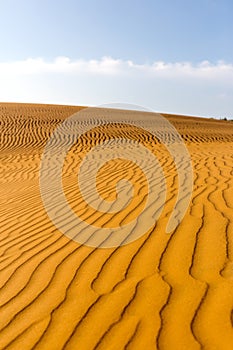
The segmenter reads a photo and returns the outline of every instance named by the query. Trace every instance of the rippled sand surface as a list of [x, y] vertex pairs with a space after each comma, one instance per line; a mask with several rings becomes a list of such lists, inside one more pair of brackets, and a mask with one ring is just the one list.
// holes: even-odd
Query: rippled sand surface
[[[42, 203], [39, 184], [39, 169], [44, 148], [53, 131], [63, 120], [82, 108], [79, 107], [1, 103], [0, 108], [0, 275], [0, 349], [40, 349], [115, 350], [176, 349], [181, 350], [194, 349], [233, 350], [233, 128], [233, 122], [171, 115], [164, 115], [177, 129], [184, 141], [189, 152], [193, 166], [194, 176], [192, 199], [182, 222], [170, 235], [165, 233], [166, 226], [174, 206], [178, 190], [177, 169], [170, 155], [162, 144], [148, 132], [126, 125], [103, 126], [87, 132], [70, 150], [63, 167], [63, 188], [68, 201], [74, 212], [88, 222], [95, 222], [101, 227], [110, 227], [129, 222], [143, 211], [146, 194], [146, 181], [138, 166], [122, 159], [112, 160], [103, 167], [96, 178], [98, 191], [103, 198], [113, 201], [116, 197], [115, 185], [123, 176], [135, 183], [133, 199], [127, 211], [111, 215], [94, 211], [81, 199], [77, 181], [77, 170], [82, 157], [98, 143], [114, 137], [128, 138], [139, 141], [156, 155], [163, 169], [167, 184], [166, 204], [158, 220], [150, 230], [137, 240], [127, 245], [105, 249], [81, 245], [62, 234], [51, 222]], [[65, 219], [61, 210], [61, 221]]]

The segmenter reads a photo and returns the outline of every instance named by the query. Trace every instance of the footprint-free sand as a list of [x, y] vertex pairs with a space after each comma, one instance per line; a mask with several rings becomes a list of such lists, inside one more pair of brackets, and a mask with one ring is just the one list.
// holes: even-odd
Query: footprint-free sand
[[142, 172], [133, 163], [120, 159], [111, 161], [102, 168], [97, 179], [97, 189], [104, 199], [112, 200], [116, 198], [115, 185], [122, 174], [135, 183], [135, 196], [128, 211], [111, 215], [95, 212], [82, 201], [77, 186], [77, 171], [80, 160], [96, 143], [114, 137], [125, 137], [139, 141], [156, 155], [163, 169], [167, 183], [166, 203], [160, 216], [151, 229], [131, 244], [106, 249], [82, 245], [68, 238], [58, 230], [48, 216], [42, 202], [39, 183], [39, 169], [44, 148], [53, 131], [64, 120], [82, 107], [68, 106], [0, 103], [0, 323], [0, 349], [34, 349], [53, 350], [66, 349], [89, 350], [146, 350], [157, 349], [174, 350], [200, 349], [233, 350], [233, 121], [229, 121], [171, 115], [163, 115], [177, 128], [190, 154], [194, 175], [192, 199], [183, 220], [171, 234], [164, 233], [174, 205], [178, 191], [177, 170], [171, 157], [162, 144], [147, 132], [122, 124], [98, 128], [85, 134], [69, 152], [63, 170], [63, 186], [67, 200], [74, 211], [88, 222], [95, 220], [100, 227], [121, 225], [138, 216], [143, 209], [146, 190]]

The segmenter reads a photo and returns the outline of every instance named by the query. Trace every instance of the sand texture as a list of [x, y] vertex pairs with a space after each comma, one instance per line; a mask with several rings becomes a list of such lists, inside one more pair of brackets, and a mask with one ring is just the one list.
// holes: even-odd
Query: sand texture
[[[9, 349], [25, 350], [29, 349], [46, 350], [72, 349], [83, 350], [142, 350], [161, 349], [194, 350], [198, 349], [233, 350], [233, 122], [172, 115], [164, 115], [177, 129], [183, 139], [190, 154], [194, 175], [192, 198], [183, 220], [171, 234], [164, 233], [176, 199], [178, 187], [177, 170], [171, 156], [163, 145], [151, 134], [138, 128], [121, 124], [96, 128], [85, 133], [70, 150], [63, 167], [63, 188], [68, 201], [74, 212], [89, 224], [95, 223], [99, 227], [113, 227], [129, 222], [143, 211], [147, 194], [147, 183], [143, 173], [133, 162], [121, 159], [111, 160], [101, 168], [96, 179], [97, 190], [103, 198], [113, 201], [116, 197], [116, 182], [123, 177], [135, 183], [133, 199], [127, 209], [117, 213], [96, 212], [83, 201], [77, 183], [77, 173], [81, 158], [98, 143], [117, 136], [139, 141], [155, 154], [163, 169], [167, 184], [166, 203], [158, 220], [143, 236], [129, 244], [105, 249], [82, 245], [70, 239], [59, 231], [49, 218], [42, 202], [39, 183], [39, 172], [43, 150], [54, 129], [65, 119], [81, 109], [79, 107], [0, 103], [0, 110], [0, 274], [0, 349]], [[59, 213], [61, 222], [67, 220], [62, 209]]]

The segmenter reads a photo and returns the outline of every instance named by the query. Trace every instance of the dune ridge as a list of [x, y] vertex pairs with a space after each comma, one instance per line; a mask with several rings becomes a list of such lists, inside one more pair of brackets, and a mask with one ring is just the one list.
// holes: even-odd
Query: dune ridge
[[86, 133], [70, 151], [64, 165], [63, 178], [64, 191], [73, 210], [87, 220], [97, 222], [100, 226], [118, 224], [137, 216], [146, 195], [146, 187], [142, 176], [130, 162], [109, 162], [98, 176], [98, 190], [103, 197], [109, 196], [114, 199], [116, 195], [112, 178], [112, 169], [116, 180], [123, 170], [124, 175], [137, 183], [136, 192], [139, 202], [133, 201], [129, 210], [122, 216], [109, 216], [91, 212], [81, 201], [77, 186], [77, 168], [81, 158], [95, 143], [118, 135], [138, 140], [155, 153], [163, 168], [169, 190], [164, 209], [158, 221], [147, 233], [133, 243], [115, 248], [101, 249], [80, 245], [69, 239], [56, 229], [46, 213], [40, 196], [39, 179], [40, 162], [46, 142], [58, 124], [83, 107], [66, 106], [0, 103], [0, 187], [1, 195], [0, 218], [0, 349], [99, 349], [138, 349], [233, 349], [233, 299], [232, 295], [233, 281], [233, 122], [172, 115], [164, 115], [177, 129], [185, 142], [191, 157], [194, 173], [194, 183], [192, 200], [183, 220], [172, 234], [165, 234], [165, 229], [177, 195], [177, 175], [174, 163], [165, 148], [150, 134], [127, 126], [115, 125], [110, 128], [102, 127]]

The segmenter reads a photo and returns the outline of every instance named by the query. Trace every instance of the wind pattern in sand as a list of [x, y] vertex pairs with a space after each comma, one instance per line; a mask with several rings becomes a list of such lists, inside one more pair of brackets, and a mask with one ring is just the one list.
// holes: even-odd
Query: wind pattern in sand
[[53, 131], [66, 118], [78, 111], [79, 107], [12, 104], [0, 104], [0, 189], [1, 193], [0, 222], [0, 349], [57, 349], [99, 350], [190, 349], [231, 350], [233, 346], [233, 202], [233, 122], [207, 119], [164, 115], [176, 128], [182, 137], [190, 154], [194, 173], [193, 195], [188, 209], [182, 221], [172, 234], [165, 234], [166, 226], [176, 200], [178, 182], [175, 164], [165, 147], [151, 133], [126, 125], [104, 126], [88, 131], [70, 150], [63, 167], [63, 187], [68, 200], [74, 211], [90, 222], [95, 221], [99, 225], [108, 227], [132, 220], [143, 209], [147, 190], [143, 175], [132, 162], [120, 160], [107, 163], [97, 177], [97, 187], [103, 198], [115, 199], [115, 186], [118, 176], [124, 174], [126, 179], [135, 180], [134, 196], [129, 212], [110, 216], [91, 211], [81, 200], [77, 185], [77, 168], [81, 159], [95, 144], [116, 136], [139, 141], [156, 154], [165, 175], [168, 190], [164, 209], [154, 226], [144, 235], [130, 244], [113, 248], [103, 249], [81, 245], [62, 234], [49, 219], [42, 202], [39, 185], [39, 169], [44, 148]]

